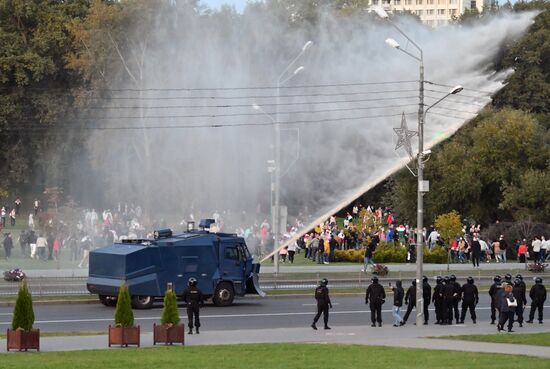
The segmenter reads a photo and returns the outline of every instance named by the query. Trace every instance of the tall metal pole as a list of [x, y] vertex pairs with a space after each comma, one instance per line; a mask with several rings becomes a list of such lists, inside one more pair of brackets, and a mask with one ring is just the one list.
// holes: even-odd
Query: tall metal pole
[[[274, 191], [274, 209], [271, 209], [273, 218], [272, 221], [274, 244], [274, 250], [278, 247], [280, 240], [280, 187], [280, 170], [281, 166], [280, 133], [279, 107], [280, 99], [280, 77], [277, 82], [276, 97], [275, 126], [275, 140], [274, 144], [275, 156]], [[274, 258], [274, 268], [275, 274], [279, 274], [279, 253], [275, 252], [273, 256]]]
[[418, 132], [417, 177], [417, 243], [416, 282], [416, 314], [417, 312], [416, 321], [417, 327], [424, 323], [423, 308], [423, 258], [423, 168], [424, 164], [423, 155], [424, 150], [423, 145], [424, 111], [424, 67], [422, 50], [420, 50], [420, 67], [419, 90], [418, 128]]

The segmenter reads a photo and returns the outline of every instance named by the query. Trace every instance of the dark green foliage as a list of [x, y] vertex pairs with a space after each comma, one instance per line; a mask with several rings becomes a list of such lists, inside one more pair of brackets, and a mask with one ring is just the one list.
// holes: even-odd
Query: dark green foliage
[[373, 254], [373, 259], [375, 263], [406, 262], [407, 258], [407, 251], [405, 247], [398, 244], [390, 243], [386, 243], [380, 242]]
[[430, 252], [429, 249], [425, 247], [424, 250], [424, 263], [428, 263], [439, 264], [447, 263], [448, 257], [448, 252], [444, 247], [436, 246], [435, 247], [434, 246]]
[[177, 325], [180, 320], [175, 292], [170, 289], [166, 291], [164, 299], [164, 306], [161, 318], [161, 324], [166, 325]]
[[27, 331], [31, 330], [35, 319], [32, 301], [32, 297], [28, 289], [26, 281], [23, 281], [20, 286], [13, 313], [12, 328], [13, 330], [20, 329]]
[[115, 322], [116, 326], [127, 327], [132, 327], [134, 324], [134, 315], [132, 309], [131, 303], [131, 299], [127, 285], [123, 284], [119, 290], [118, 298], [115, 313]]

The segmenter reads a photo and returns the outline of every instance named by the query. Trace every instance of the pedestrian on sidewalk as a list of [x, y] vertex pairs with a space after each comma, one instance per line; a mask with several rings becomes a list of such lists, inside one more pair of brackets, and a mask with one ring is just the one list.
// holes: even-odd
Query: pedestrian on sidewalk
[[474, 279], [471, 276], [467, 278], [467, 283], [462, 286], [462, 307], [461, 314], [460, 323], [463, 324], [468, 309], [469, 310], [473, 324], [476, 324], [476, 315], [475, 308], [479, 301], [478, 289], [474, 283]]
[[543, 282], [541, 277], [535, 277], [535, 285], [533, 285], [530, 291], [530, 297], [532, 301], [531, 306], [528, 323], [533, 323], [535, 312], [538, 308], [538, 316], [539, 324], [543, 324], [543, 311], [544, 303], [547, 297], [547, 291], [545, 287], [542, 283]]
[[513, 294], [513, 289], [512, 285], [506, 283], [504, 289], [504, 293], [500, 297], [499, 302], [500, 310], [499, 323], [497, 326], [498, 333], [504, 331], [504, 324], [508, 323], [507, 328], [508, 332], [513, 332], [513, 327], [515, 312], [518, 303]]
[[[396, 286], [392, 288], [394, 296], [394, 301], [392, 310], [392, 314], [394, 318], [394, 322], [393, 326], [396, 327], [400, 326], [403, 321], [403, 319], [400, 314], [400, 311], [403, 304], [404, 293], [404, 289], [402, 287], [402, 283], [401, 279], [396, 281]], [[391, 281], [390, 286], [391, 288]]]
[[314, 318], [311, 327], [315, 330], [317, 330], [316, 324], [322, 314], [323, 314], [324, 326], [325, 330], [332, 329], [328, 326], [329, 312], [329, 308], [332, 308], [332, 304], [329, 295], [328, 284], [328, 280], [325, 278], [320, 281], [319, 286], [315, 290], [315, 297], [317, 304], [317, 313]]
[[365, 304], [369, 304], [370, 309], [371, 313], [371, 326], [376, 328], [376, 322], [378, 323], [378, 327], [382, 327], [382, 306], [385, 302], [386, 295], [383, 287], [379, 284], [379, 280], [377, 276], [373, 276], [372, 282], [368, 287], [366, 291]]

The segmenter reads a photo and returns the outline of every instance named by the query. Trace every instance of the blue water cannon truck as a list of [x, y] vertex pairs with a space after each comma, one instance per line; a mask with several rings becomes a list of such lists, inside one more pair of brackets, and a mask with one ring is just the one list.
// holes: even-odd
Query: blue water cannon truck
[[105, 306], [115, 306], [120, 286], [124, 283], [128, 285], [133, 307], [137, 309], [146, 309], [151, 308], [155, 300], [163, 297], [168, 285], [172, 288], [178, 296], [182, 295], [187, 285], [189, 278], [194, 277], [206, 298], [211, 298], [215, 306], [227, 306], [232, 304], [235, 296], [242, 296], [249, 294], [266, 295], [259, 287], [258, 275], [260, 267], [260, 263], [254, 263], [244, 239], [235, 234], [215, 232], [214, 219], [202, 219], [196, 231], [193, 222], [188, 223], [188, 230], [182, 234], [174, 235], [170, 229], [154, 231], [154, 239], [124, 240], [118, 243], [91, 251], [89, 258], [89, 276], [87, 282], [88, 292], [99, 295], [99, 299]]

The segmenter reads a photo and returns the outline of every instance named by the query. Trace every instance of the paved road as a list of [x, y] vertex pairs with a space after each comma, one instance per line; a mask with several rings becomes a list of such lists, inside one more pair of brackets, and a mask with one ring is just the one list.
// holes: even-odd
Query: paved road
[[[208, 305], [201, 311], [203, 326], [204, 330], [228, 331], [237, 330], [258, 330], [278, 328], [309, 327], [315, 311], [315, 302], [313, 297], [298, 297], [254, 298], [240, 298], [234, 306], [222, 308]], [[47, 305], [35, 306], [35, 313], [36, 319], [35, 326], [43, 331], [69, 332], [74, 331], [104, 331], [108, 325], [113, 323], [114, 308], [109, 308], [99, 304], [83, 304], [81, 305]], [[336, 327], [347, 327], [370, 324], [370, 314], [368, 308], [364, 303], [364, 297], [358, 295], [333, 296], [333, 303], [334, 307], [331, 311], [330, 324]], [[153, 322], [160, 322], [161, 308], [157, 307], [151, 310], [138, 310], [134, 311], [137, 323], [141, 325], [143, 332], [151, 331]], [[486, 327], [487, 332], [495, 332], [495, 327], [488, 324], [490, 319], [490, 300], [486, 294], [482, 294], [477, 310], [478, 316], [478, 326]], [[12, 308], [0, 308], [0, 331], [10, 326]], [[391, 298], [388, 298], [383, 310], [383, 320], [387, 326], [391, 326], [392, 322], [391, 311]], [[414, 314], [409, 319], [408, 326], [401, 329], [411, 329], [415, 319]], [[180, 308], [180, 315], [185, 322], [185, 308]], [[431, 322], [434, 321], [435, 314], [431, 308]], [[472, 325], [468, 314], [465, 323]], [[436, 327], [445, 330], [453, 329], [448, 327]]]

